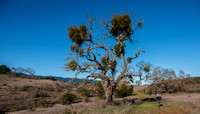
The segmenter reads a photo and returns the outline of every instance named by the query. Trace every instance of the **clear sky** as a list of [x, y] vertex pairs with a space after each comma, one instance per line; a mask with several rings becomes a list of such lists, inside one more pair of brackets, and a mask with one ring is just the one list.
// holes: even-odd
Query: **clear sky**
[[128, 0], [84, 0], [0, 0], [0, 65], [4, 64], [11, 68], [12, 67], [23, 67], [25, 68], [30, 67], [36, 70], [36, 74], [41, 75], [50, 75], [66, 77], [72, 77], [74, 73], [64, 71], [64, 67], [66, 55], [69, 51], [69, 47], [71, 43], [66, 34], [67, 32], [67, 28], [71, 25], [78, 25], [86, 22], [86, 14], [90, 13], [90, 14], [98, 16], [107, 16], [112, 12], [122, 12], [126, 10], [137, 14], [140, 18], [144, 19], [144, 24], [143, 28], [137, 31], [134, 36], [139, 42], [136, 46], [146, 50], [146, 53], [141, 55], [135, 62], [142, 60], [150, 62], [155, 66], [158, 66], [166, 68], [174, 68], [177, 72], [182, 69], [182, 70], [194, 76], [200, 76], [200, 2], [196, 0]]

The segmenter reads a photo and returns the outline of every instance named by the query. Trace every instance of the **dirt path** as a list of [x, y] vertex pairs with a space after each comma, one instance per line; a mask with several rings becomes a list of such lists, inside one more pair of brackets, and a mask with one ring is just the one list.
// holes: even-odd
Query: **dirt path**
[[159, 108], [158, 110], [159, 114], [184, 114], [184, 112], [181, 112], [181, 111], [177, 109], [176, 109], [167, 110], [171, 112], [165, 112], [163, 109]]
[[158, 109], [159, 114], [165, 114], [165, 113], [162, 109]]
[[176, 113], [174, 114], [182, 114], [184, 113], [179, 110], [175, 109], [172, 110]]

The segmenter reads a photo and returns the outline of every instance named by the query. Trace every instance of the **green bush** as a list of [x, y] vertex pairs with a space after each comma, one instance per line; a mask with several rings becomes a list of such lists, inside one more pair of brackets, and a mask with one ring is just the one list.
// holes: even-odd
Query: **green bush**
[[89, 100], [90, 93], [91, 91], [89, 89], [81, 87], [82, 88], [79, 88], [75, 91], [78, 93], [82, 96], [83, 103], [84, 102], [88, 102]]
[[147, 94], [152, 95], [153, 91], [152, 93], [153, 88], [151, 86], [149, 87], [148, 88]]
[[38, 103], [44, 108], [46, 108], [50, 106], [50, 102], [46, 101], [47, 100], [43, 100]]
[[57, 80], [53, 77], [50, 77], [50, 80], [55, 81]]
[[76, 91], [83, 96], [89, 97], [90, 95], [90, 90], [86, 88], [81, 87], [76, 90]]
[[66, 93], [62, 95], [60, 99], [60, 101], [63, 105], [70, 104], [74, 102], [75, 102], [75, 101], [77, 98], [77, 96], [71, 93]]
[[97, 96], [101, 99], [103, 99], [105, 95], [105, 92], [101, 82], [99, 81], [95, 83], [95, 86], [97, 86], [97, 91], [96, 89], [97, 93]]
[[11, 71], [6, 65], [1, 65], [0, 68], [0, 74], [5, 74]]
[[128, 85], [124, 83], [123, 83], [116, 89], [115, 96], [117, 98], [121, 98], [132, 95], [133, 93], [133, 86], [132, 85]]

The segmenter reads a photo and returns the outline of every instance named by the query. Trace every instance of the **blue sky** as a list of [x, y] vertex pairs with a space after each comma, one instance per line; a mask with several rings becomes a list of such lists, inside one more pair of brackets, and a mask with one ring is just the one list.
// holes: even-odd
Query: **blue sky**
[[30, 67], [36, 70], [36, 74], [41, 75], [53, 75], [65, 77], [72, 77], [75, 73], [64, 71], [64, 67], [66, 55], [69, 51], [69, 47], [71, 43], [66, 34], [67, 32], [67, 28], [71, 25], [78, 25], [86, 22], [86, 15], [89, 13], [98, 16], [108, 16], [112, 12], [122, 12], [125, 10], [135, 13], [144, 20], [144, 26], [135, 33], [135, 39], [139, 40], [139, 42], [136, 46], [146, 50], [146, 53], [141, 55], [135, 62], [142, 60], [150, 62], [155, 66], [158, 66], [166, 68], [174, 68], [177, 72], [182, 69], [182, 70], [194, 76], [200, 76], [200, 59], [200, 2], [197, 0], [140, 0], [132, 0], [128, 1], [124, 0], [72, 0], [0, 0], [0, 64], [4, 64], [10, 67]]

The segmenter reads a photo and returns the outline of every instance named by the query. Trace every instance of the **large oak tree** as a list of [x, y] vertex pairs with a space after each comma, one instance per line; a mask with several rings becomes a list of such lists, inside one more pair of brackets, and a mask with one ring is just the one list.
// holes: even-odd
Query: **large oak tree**
[[147, 73], [149, 70], [147, 65], [142, 67], [139, 72], [130, 72], [131, 70], [129, 67], [130, 63], [140, 55], [145, 50], [133, 50], [129, 49], [129, 52], [132, 51], [132, 53], [127, 55], [125, 47], [129, 46], [128, 45], [132, 46], [138, 41], [132, 38], [135, 31], [143, 26], [143, 21], [139, 19], [136, 15], [126, 13], [124, 14], [113, 14], [111, 18], [104, 19], [100, 19], [95, 17], [88, 16], [88, 24], [82, 24], [78, 26], [72, 26], [68, 27], [68, 37], [73, 43], [70, 48], [71, 48], [71, 52], [66, 59], [67, 61], [65, 65], [66, 66], [66, 70], [71, 71], [76, 71], [75, 77], [81, 74], [87, 74], [86, 79], [90, 78], [95, 80], [96, 79], [101, 79], [103, 83], [103, 87], [105, 91], [105, 95], [108, 102], [113, 101], [113, 95], [117, 87], [123, 79], [131, 79], [138, 76], [142, 79], [142, 76], [141, 69], [144, 69]]

